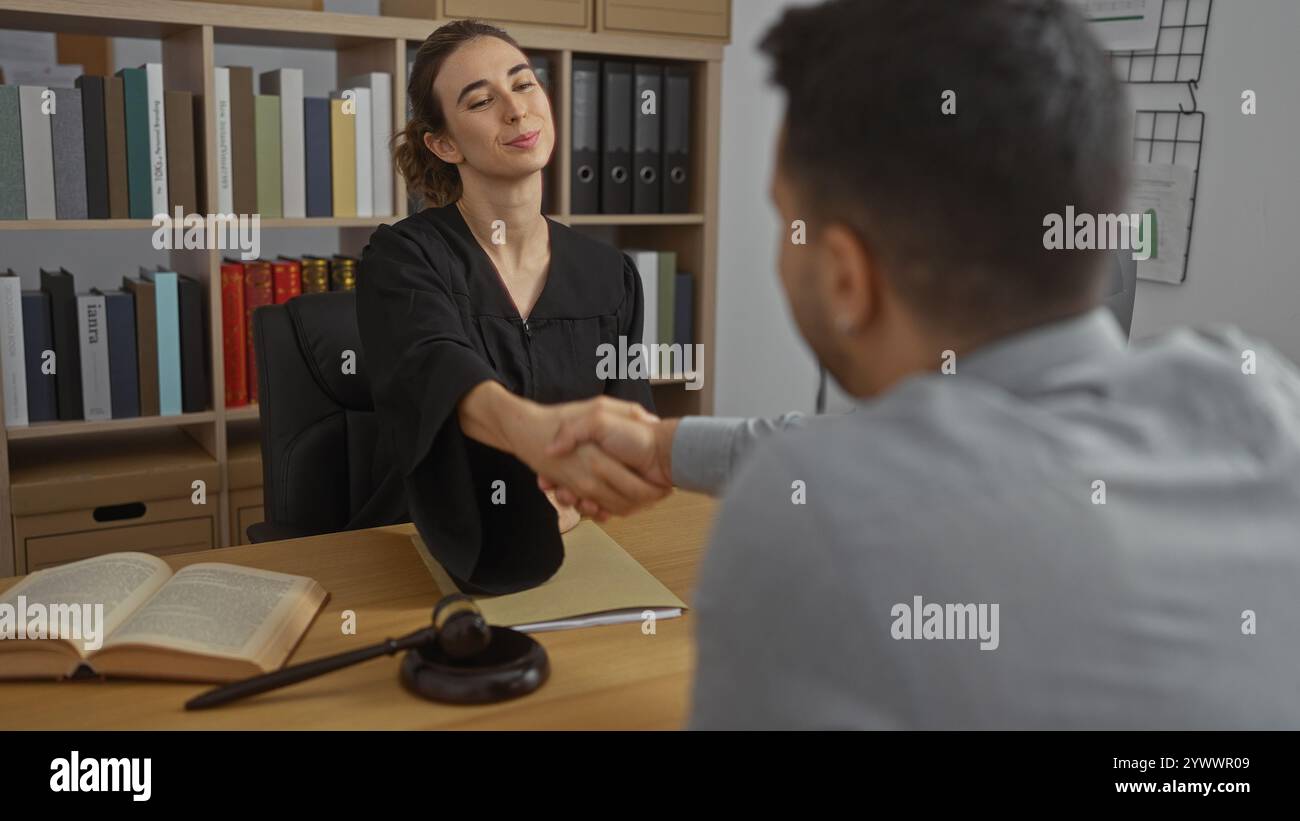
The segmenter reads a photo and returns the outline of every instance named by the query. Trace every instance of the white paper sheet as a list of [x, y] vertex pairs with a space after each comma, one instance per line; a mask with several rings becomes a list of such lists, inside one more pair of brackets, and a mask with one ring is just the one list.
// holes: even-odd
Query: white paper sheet
[[1072, 0], [1090, 22], [1093, 30], [1107, 51], [1133, 51], [1154, 50], [1157, 45], [1163, 0]]
[[1150, 259], [1137, 261], [1137, 276], [1143, 279], [1173, 283], [1182, 282], [1184, 274], [1194, 175], [1191, 167], [1177, 165], [1136, 163], [1133, 167], [1133, 183], [1130, 196], [1130, 212], [1140, 215], [1152, 210], [1155, 239], [1155, 246]]

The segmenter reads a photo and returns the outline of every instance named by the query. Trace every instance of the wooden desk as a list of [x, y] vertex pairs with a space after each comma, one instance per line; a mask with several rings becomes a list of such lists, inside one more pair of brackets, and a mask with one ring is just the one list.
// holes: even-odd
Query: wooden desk
[[[538, 691], [521, 699], [490, 706], [446, 706], [419, 699], [405, 690], [398, 678], [400, 656], [381, 658], [281, 690], [208, 711], [185, 712], [182, 703], [211, 685], [116, 680], [0, 682], [0, 729], [179, 729], [364, 728], [447, 729], [680, 728], [686, 720], [693, 661], [691, 613], [681, 618], [658, 621], [656, 635], [643, 635], [640, 622], [536, 634], [550, 655], [551, 679]], [[408, 538], [415, 530], [410, 524], [257, 545], [247, 545], [164, 557], [173, 568], [204, 561], [219, 561], [311, 576], [332, 594], [290, 662], [341, 652], [400, 635], [427, 624], [438, 590]], [[679, 490], [652, 509], [626, 519], [611, 520], [604, 527], [613, 538], [685, 602], [692, 602], [698, 564], [707, 540], [715, 505], [710, 498]], [[343, 610], [356, 612], [356, 635], [341, 634]], [[0, 579], [0, 592], [20, 579]]]

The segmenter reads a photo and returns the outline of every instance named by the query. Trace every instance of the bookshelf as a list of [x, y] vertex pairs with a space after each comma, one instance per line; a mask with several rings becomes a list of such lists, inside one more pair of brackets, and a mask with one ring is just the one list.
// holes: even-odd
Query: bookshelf
[[[649, 247], [677, 252], [679, 269], [695, 275], [695, 341], [703, 346], [703, 388], [688, 391], [685, 377], [654, 380], [653, 391], [660, 415], [712, 414], [716, 284], [722, 39], [605, 29], [607, 0], [587, 0], [592, 6], [589, 29], [500, 22], [524, 49], [552, 57], [552, 104], [558, 139], [547, 181], [556, 187], [556, 220], [620, 247]], [[355, 74], [379, 70], [393, 75], [394, 131], [404, 125], [407, 52], [450, 18], [393, 16], [414, 7], [402, 2], [385, 2], [386, 16], [369, 16], [178, 0], [0, 0], [0, 28], [152, 40], [160, 42], [165, 86], [202, 97], [202, 157], [198, 159], [200, 209], [216, 212], [216, 143], [213, 92], [217, 48], [226, 45], [331, 51], [335, 57], [338, 83]], [[569, 215], [571, 80], [574, 54], [676, 61], [691, 68], [693, 77], [690, 209], [685, 214]], [[213, 547], [239, 543], [230, 519], [237, 498], [247, 500], [247, 491], [231, 487], [230, 462], [236, 442], [244, 454], [257, 428], [257, 405], [225, 408], [220, 285], [221, 250], [170, 250], [170, 268], [205, 284], [213, 407], [198, 413], [102, 421], [60, 421], [5, 428], [0, 442], [0, 577], [21, 571], [11, 495], [14, 473], [26, 476], [57, 452], [128, 441], [143, 463], [150, 458], [148, 439], [168, 440], [181, 430], [216, 468], [217, 486], [209, 489], [208, 504], [216, 523]], [[340, 253], [358, 255], [376, 226], [408, 216], [404, 182], [395, 174], [393, 218], [262, 219], [263, 238], [314, 228], [336, 232]], [[154, 229], [147, 219], [0, 221], [0, 248], [41, 240], [42, 232], [87, 232], [93, 237], [109, 232], [137, 232], [144, 238]], [[135, 271], [133, 259], [113, 259], [115, 278]], [[82, 479], [96, 470], [96, 462], [73, 465]], [[118, 501], [129, 498], [130, 487], [122, 489]], [[79, 289], [108, 282], [78, 283]], [[427, 7], [444, 10], [444, 0]], [[294, 66], [292, 54], [282, 64]]]

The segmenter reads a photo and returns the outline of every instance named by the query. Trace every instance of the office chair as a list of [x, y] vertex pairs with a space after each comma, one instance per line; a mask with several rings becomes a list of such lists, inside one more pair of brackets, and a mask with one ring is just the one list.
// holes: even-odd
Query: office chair
[[[376, 456], [378, 431], [356, 320], [354, 291], [302, 295], [282, 304], [256, 308], [252, 317], [260, 409], [265, 521], [249, 526], [248, 537], [255, 543], [343, 530], [376, 488], [389, 466]], [[355, 353], [355, 373], [343, 373], [344, 351]]]

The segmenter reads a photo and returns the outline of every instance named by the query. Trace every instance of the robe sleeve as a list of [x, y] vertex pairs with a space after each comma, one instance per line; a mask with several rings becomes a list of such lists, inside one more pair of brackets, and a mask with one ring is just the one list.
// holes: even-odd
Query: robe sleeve
[[[627, 254], [623, 252], [623, 299], [616, 313], [618, 333], [626, 338], [629, 345], [643, 340], [644, 302], [642, 279], [633, 261]], [[638, 403], [653, 413], [655, 409], [649, 379], [611, 379], [606, 381], [606, 394], [621, 399]]]
[[[466, 592], [509, 593], [539, 584], [559, 568], [563, 555], [555, 511], [537, 487], [534, 473], [512, 456], [467, 438], [458, 425], [457, 404], [470, 389], [485, 381], [499, 379], [491, 365], [473, 346], [457, 299], [469, 300], [456, 292], [448, 252], [440, 237], [381, 225], [362, 254], [357, 281], [357, 318], [381, 434], [392, 444], [395, 466], [403, 477], [408, 511], [428, 550]], [[504, 487], [505, 505], [492, 505], [493, 491]]]

